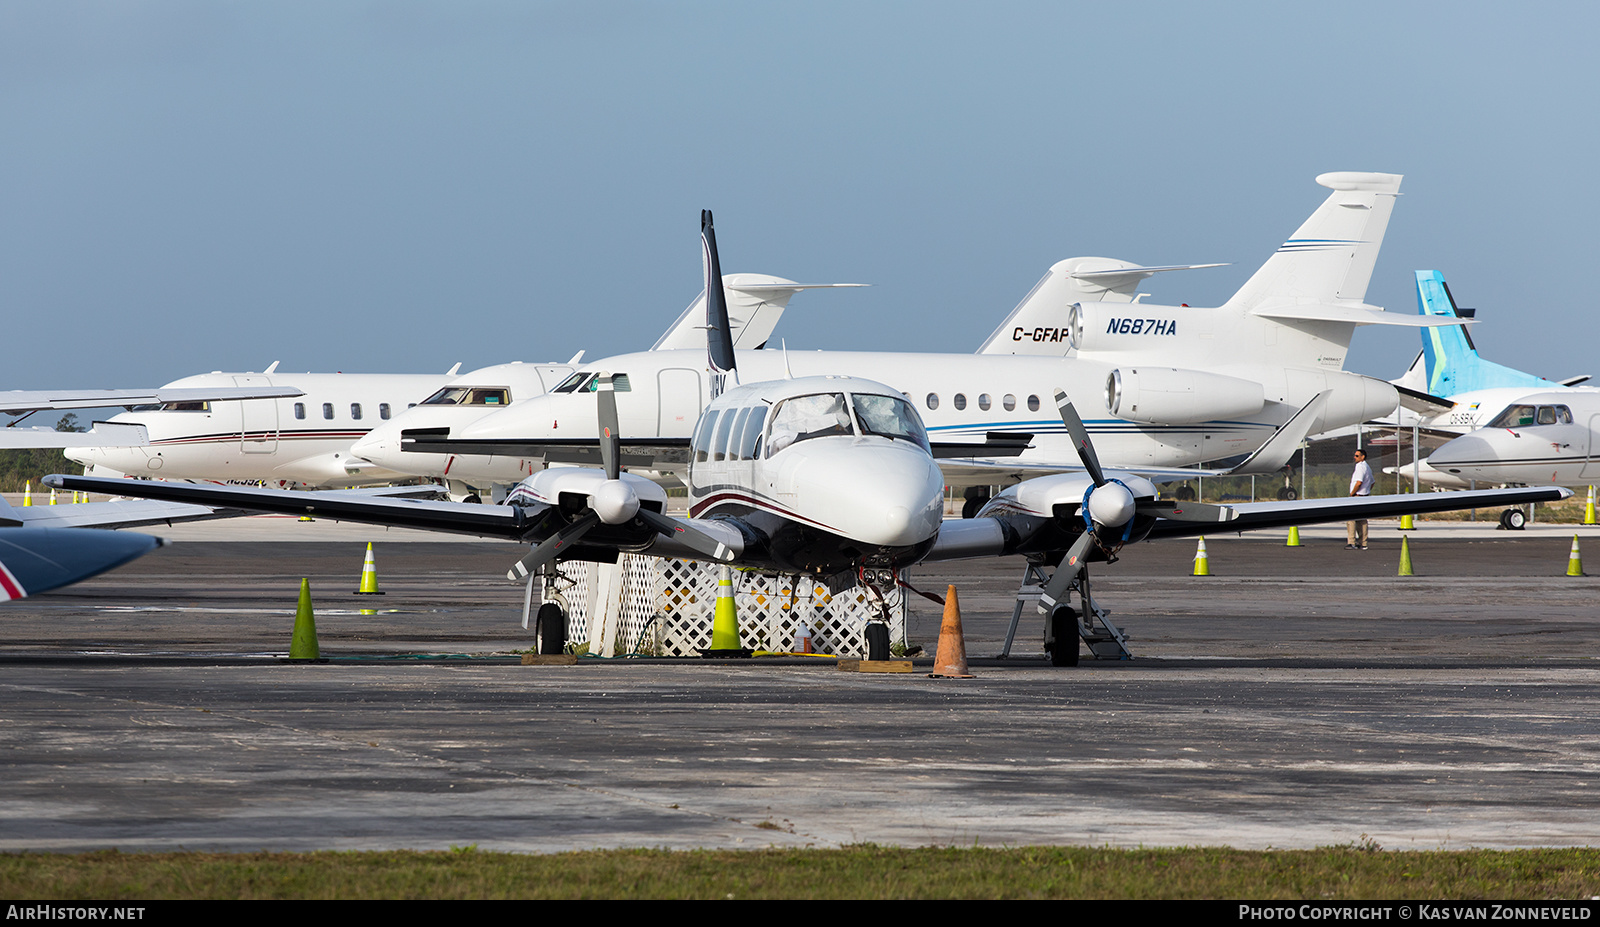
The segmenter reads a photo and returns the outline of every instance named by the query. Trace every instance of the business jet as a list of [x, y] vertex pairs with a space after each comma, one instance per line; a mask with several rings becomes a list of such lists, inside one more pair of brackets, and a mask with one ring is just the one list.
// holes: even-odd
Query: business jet
[[[1556, 487], [1216, 506], [1160, 501], [1153, 484], [1138, 473], [1103, 468], [1085, 425], [1064, 392], [1051, 391], [1059, 422], [1072, 439], [1083, 472], [1028, 479], [992, 500], [976, 518], [946, 524], [942, 519], [943, 480], [918, 410], [900, 391], [883, 383], [849, 376], [805, 376], [737, 385], [713, 396], [693, 431], [685, 474], [693, 518], [666, 516], [666, 493], [656, 482], [623, 471], [624, 448], [617, 373], [601, 372], [589, 408], [596, 423], [601, 470], [569, 466], [537, 471], [518, 483], [502, 505], [293, 493], [270, 489], [50, 475], [46, 485], [167, 500], [505, 538], [533, 545], [507, 572], [511, 579], [550, 577], [561, 560], [613, 560], [622, 551], [880, 584], [899, 581], [899, 571], [918, 563], [1017, 554], [1059, 564], [1043, 593], [1052, 663], [1076, 665], [1078, 642], [1096, 613], [1088, 591], [1087, 563], [1112, 560], [1129, 542], [1225, 529], [1238, 530], [1441, 510], [1506, 501], [1552, 500], [1570, 494]], [[713, 389], [739, 372], [724, 309], [714, 289], [708, 300], [707, 364]], [[538, 631], [541, 651], [553, 652], [566, 643], [566, 617], [554, 601], [541, 607]], [[702, 219], [708, 281], [718, 279], [710, 213]], [[886, 657], [888, 636], [879, 626], [868, 630], [869, 654]], [[1083, 598], [1083, 619], [1067, 602], [1075, 590]]]
[[[1384, 312], [1362, 303], [1401, 178], [1390, 174], [1333, 173], [1316, 178], [1333, 191], [1293, 236], [1221, 308], [1160, 307], [1131, 302], [1131, 287], [1150, 273], [1208, 265], [1156, 268], [1097, 258], [1073, 259], [1072, 275], [1052, 270], [999, 331], [1035, 324], [1050, 306], [1062, 310], [1053, 330], [1066, 333], [1051, 352], [944, 354], [771, 350], [738, 352], [738, 367], [752, 380], [836, 374], [886, 381], [917, 404], [950, 486], [992, 486], [1079, 465], [1069, 436], [1049, 408], [1049, 396], [1061, 384], [1088, 409], [1087, 397], [1104, 397], [1086, 423], [1108, 460], [1172, 479], [1193, 477], [1175, 468], [1255, 453], [1236, 473], [1269, 473], [1282, 467], [1306, 434], [1372, 419], [1395, 409], [1398, 394], [1391, 384], [1340, 370], [1356, 325], [1459, 325], [1459, 319], [1421, 319]], [[583, 365], [549, 394], [478, 418], [406, 415], [370, 433], [352, 452], [386, 469], [507, 487], [552, 463], [595, 461], [594, 447], [577, 459], [537, 450], [542, 442], [598, 441], [589, 407], [601, 370], [621, 374], [616, 391], [632, 467], [682, 475], [690, 429], [710, 399], [709, 383], [697, 352], [667, 350], [615, 356]], [[1060, 302], [1073, 295], [1115, 294], [1128, 300]], [[1099, 281], [1091, 293], [1078, 277]]]
[[[459, 376], [459, 364], [443, 375], [279, 373], [276, 362], [261, 374], [213, 372], [176, 381], [154, 395], [99, 392], [98, 405], [70, 407], [133, 406], [87, 436], [55, 438], [50, 446], [78, 446], [67, 455], [99, 475], [127, 475], [165, 479], [197, 479], [313, 489], [371, 485], [409, 478], [411, 474], [384, 468], [352, 454], [350, 448], [373, 428], [412, 408], [466, 410], [482, 413], [549, 390], [570, 375], [580, 354], [567, 363], [506, 364]], [[724, 279], [733, 328], [740, 343], [756, 348], [767, 341], [792, 296], [807, 289], [862, 286], [858, 284], [803, 284], [770, 275], [730, 274]], [[658, 347], [671, 348], [705, 340], [692, 313], [704, 316], [702, 296], [658, 339]], [[472, 491], [442, 472], [459, 498]]]
[[[1580, 487], [1600, 479], [1600, 390], [1581, 385], [1590, 378], [1581, 375], [1553, 381], [1483, 359], [1469, 331], [1457, 326], [1425, 330], [1423, 347], [1412, 367], [1396, 383], [1410, 417], [1399, 423], [1402, 431], [1415, 425], [1418, 435], [1445, 441], [1421, 461], [1385, 468], [1442, 487], [1465, 488], [1479, 484], [1551, 484]], [[1476, 311], [1458, 306], [1441, 272], [1428, 270], [1416, 272], [1419, 313], [1446, 318], [1475, 319]], [[1509, 508], [1501, 513], [1501, 524], [1519, 530], [1526, 523], [1526, 512]]]

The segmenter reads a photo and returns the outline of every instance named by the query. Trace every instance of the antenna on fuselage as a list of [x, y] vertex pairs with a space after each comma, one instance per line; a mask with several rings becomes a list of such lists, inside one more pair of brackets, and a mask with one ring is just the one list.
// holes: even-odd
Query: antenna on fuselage
[[736, 364], [730, 323], [720, 267], [711, 211], [702, 209], [702, 247], [707, 313], [706, 327], [708, 368], [710, 375], [710, 397], [713, 401], [724, 392], [727, 373], [733, 373], [737, 382]]

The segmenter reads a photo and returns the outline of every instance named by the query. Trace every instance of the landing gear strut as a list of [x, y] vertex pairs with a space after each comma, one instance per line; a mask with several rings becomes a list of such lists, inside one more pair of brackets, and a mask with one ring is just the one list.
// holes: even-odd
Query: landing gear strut
[[[1098, 605], [1089, 590], [1088, 572], [1086, 569], [1071, 586], [1056, 608], [1046, 618], [1045, 635], [1052, 666], [1078, 666], [1080, 638], [1097, 659], [1127, 660], [1133, 658], [1126, 646], [1126, 635], [1109, 620], [1110, 611]], [[1030, 559], [1027, 563], [1003, 650], [998, 656], [1008, 659], [1024, 608], [1036, 608], [1040, 595], [1050, 580], [1045, 561]], [[1067, 605], [1068, 596], [1075, 591], [1080, 599], [1078, 608]]]

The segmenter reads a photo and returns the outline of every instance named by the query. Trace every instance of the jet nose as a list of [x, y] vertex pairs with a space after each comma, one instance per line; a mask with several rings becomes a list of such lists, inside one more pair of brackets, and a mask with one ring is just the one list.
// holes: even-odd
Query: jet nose
[[[1429, 455], [1428, 461], [1434, 468], [1447, 472], [1498, 457], [1498, 448], [1502, 442], [1500, 434], [1488, 434], [1472, 433], [1447, 442]], [[1506, 434], [1506, 440], [1517, 440]]]

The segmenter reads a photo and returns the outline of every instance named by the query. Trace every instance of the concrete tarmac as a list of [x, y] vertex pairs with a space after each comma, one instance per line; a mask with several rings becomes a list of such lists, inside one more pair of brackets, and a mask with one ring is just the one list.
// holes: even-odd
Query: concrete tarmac
[[[522, 591], [502, 574], [527, 548], [494, 542], [399, 539], [356, 527], [263, 520], [164, 529], [180, 543], [97, 579], [0, 610], [0, 740], [6, 766], [0, 798], [0, 848], [11, 850], [444, 848], [454, 845], [537, 852], [584, 848], [1018, 844], [1308, 846], [1370, 841], [1395, 849], [1588, 845], [1600, 843], [1599, 579], [1565, 575], [1572, 534], [1581, 533], [1600, 574], [1600, 534], [1570, 526], [1539, 526], [1520, 534], [1428, 523], [1409, 536], [1417, 577], [1396, 577], [1400, 533], [1375, 521], [1372, 551], [1344, 551], [1341, 530], [1306, 531], [1307, 547], [1290, 549], [1275, 538], [1207, 538], [1213, 577], [1190, 577], [1193, 542], [1134, 545], [1117, 564], [1094, 566], [1095, 594], [1130, 634], [1135, 660], [1052, 669], [1039, 655], [1040, 617], [1027, 609], [1012, 661], [993, 660], [1008, 627], [1021, 561], [976, 561], [921, 568], [912, 579], [921, 588], [959, 587], [975, 680], [838, 673], [831, 664], [587, 661], [572, 667], [523, 667], [511, 652], [532, 642], [518, 624]], [[283, 664], [300, 576], [311, 578], [326, 665]], [[382, 598], [353, 596], [367, 536], [375, 538]], [[914, 606], [910, 636], [933, 650], [940, 613], [931, 602]]]

